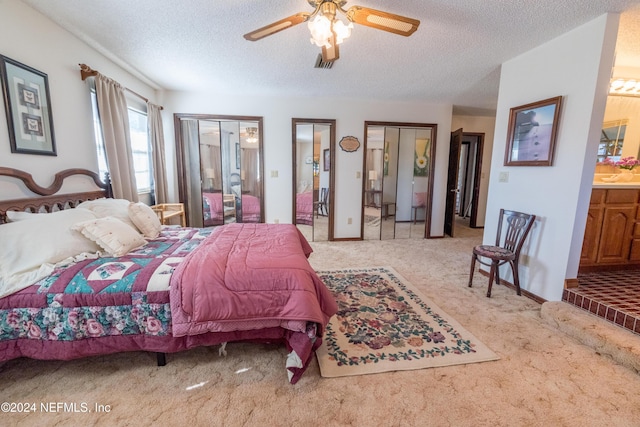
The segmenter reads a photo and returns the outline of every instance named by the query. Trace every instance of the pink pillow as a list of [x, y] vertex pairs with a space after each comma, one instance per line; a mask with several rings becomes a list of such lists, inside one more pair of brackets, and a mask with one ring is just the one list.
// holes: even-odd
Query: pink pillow
[[413, 202], [413, 207], [424, 206], [426, 206], [426, 192], [416, 192], [418, 193], [414, 193]]

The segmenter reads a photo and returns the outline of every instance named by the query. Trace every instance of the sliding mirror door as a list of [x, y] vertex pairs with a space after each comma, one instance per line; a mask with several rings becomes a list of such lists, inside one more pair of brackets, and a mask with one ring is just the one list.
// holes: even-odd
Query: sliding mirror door
[[425, 237], [425, 226], [427, 215], [427, 199], [429, 195], [429, 187], [433, 156], [431, 152], [432, 128], [400, 128], [400, 154], [401, 164], [399, 165], [398, 196], [396, 220], [396, 238]]
[[399, 128], [379, 126], [366, 126], [364, 170], [365, 174], [363, 205], [363, 240], [380, 240], [393, 239], [395, 235], [395, 221], [396, 191], [398, 172], [398, 142]]
[[419, 237], [427, 237], [430, 226], [430, 212], [433, 177], [433, 166], [435, 151], [435, 125], [385, 122], [365, 122], [365, 149], [364, 170], [365, 176], [363, 202], [363, 239], [385, 239]]
[[335, 136], [335, 120], [305, 119], [292, 119], [293, 161], [293, 214], [294, 222], [309, 241], [322, 241], [333, 240], [333, 189], [334, 177], [332, 165], [334, 156]]
[[216, 226], [236, 222], [264, 222], [262, 147], [261, 139], [262, 131], [262, 117], [247, 117], [175, 114], [174, 119], [176, 132], [179, 194], [187, 212], [187, 225], [195, 227]]

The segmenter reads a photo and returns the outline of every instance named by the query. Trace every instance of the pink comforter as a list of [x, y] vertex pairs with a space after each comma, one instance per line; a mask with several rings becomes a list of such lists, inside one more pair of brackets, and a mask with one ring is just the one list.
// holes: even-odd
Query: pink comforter
[[260, 327], [277, 325], [298, 331], [307, 321], [319, 324], [318, 333], [320, 337], [329, 319], [338, 309], [332, 295], [313, 270], [307, 259], [312, 250], [308, 243], [294, 225], [278, 224], [230, 224], [217, 229], [175, 269], [171, 279], [170, 296], [174, 336], [194, 335], [207, 332], [229, 330], [229, 324], [235, 329], [255, 329]]

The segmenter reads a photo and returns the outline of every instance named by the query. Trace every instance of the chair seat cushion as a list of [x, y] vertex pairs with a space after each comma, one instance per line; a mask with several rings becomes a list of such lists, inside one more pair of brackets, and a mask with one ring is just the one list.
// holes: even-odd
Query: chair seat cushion
[[507, 260], [514, 259], [515, 255], [514, 252], [504, 248], [496, 246], [486, 245], [479, 245], [474, 248], [473, 252], [479, 256], [481, 256], [499, 260]]

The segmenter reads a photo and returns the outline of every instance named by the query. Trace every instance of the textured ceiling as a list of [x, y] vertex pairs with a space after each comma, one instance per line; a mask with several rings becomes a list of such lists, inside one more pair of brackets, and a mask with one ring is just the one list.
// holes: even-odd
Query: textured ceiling
[[500, 64], [595, 18], [606, 12], [622, 12], [615, 65], [640, 69], [640, 0], [469, 0], [456, 2], [449, 0], [405, 0], [397, 2], [378, 0], [351, 0], [344, 7], [359, 5], [419, 19], [421, 23], [417, 32], [408, 38], [362, 26], [356, 25], [350, 38], [340, 46], [340, 58], [331, 69], [313, 69], [320, 48], [310, 44], [309, 32], [304, 23], [256, 42], [245, 41], [243, 34], [298, 12], [312, 12], [306, 0], [257, 1], [245, 0], [220, 1], [211, 0], [22, 0], [125, 68], [159, 89], [259, 95], [319, 96], [453, 103], [457, 110], [470, 113], [494, 110], [496, 106]]

